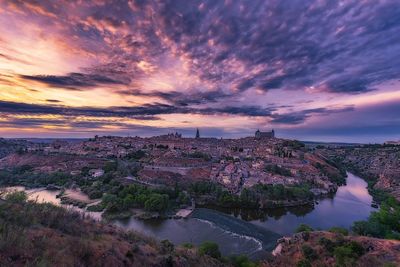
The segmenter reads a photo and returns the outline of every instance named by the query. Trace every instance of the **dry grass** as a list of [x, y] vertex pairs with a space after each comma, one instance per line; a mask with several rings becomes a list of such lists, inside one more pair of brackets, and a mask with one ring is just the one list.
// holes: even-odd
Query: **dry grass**
[[123, 231], [115, 226], [99, 223], [87, 218], [82, 214], [64, 209], [50, 204], [41, 204], [33, 202], [20, 202], [0, 201], [0, 266], [168, 266], [172, 265], [177, 266], [220, 266], [221, 263], [208, 257], [200, 256], [191, 251], [183, 250], [165, 250], [158, 241], [138, 233]]

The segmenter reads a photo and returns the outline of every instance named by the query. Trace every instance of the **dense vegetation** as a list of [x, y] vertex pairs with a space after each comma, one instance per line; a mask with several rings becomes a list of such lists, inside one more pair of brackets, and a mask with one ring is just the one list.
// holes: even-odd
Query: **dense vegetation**
[[[88, 210], [95, 211], [99, 211], [104, 210], [108, 213], [118, 213], [128, 211], [133, 208], [142, 208], [148, 211], [154, 211], [163, 213], [169, 209], [175, 208], [185, 204], [190, 204], [190, 200], [187, 194], [177, 186], [173, 189], [165, 187], [151, 188], [147, 186], [137, 185], [133, 185], [127, 186], [123, 185], [118, 177], [125, 175], [126, 169], [122, 171], [122, 165], [117, 161], [108, 161], [103, 167], [105, 174], [94, 179], [90, 176], [88, 167], [84, 167], [79, 175], [73, 175], [61, 172], [48, 173], [34, 172], [32, 166], [27, 165], [7, 170], [0, 170], [0, 184], [5, 186], [14, 185], [20, 185], [28, 187], [44, 187], [48, 185], [54, 185], [62, 187], [74, 184], [78, 185], [91, 199], [101, 198], [102, 202], [98, 205], [90, 206]], [[128, 172], [133, 173], [137, 171], [133, 166]]]
[[190, 200], [186, 193], [182, 191], [177, 187], [174, 189], [170, 189], [165, 187], [155, 188], [139, 185], [130, 185], [128, 186], [121, 186], [113, 192], [105, 193], [99, 206], [108, 213], [118, 213], [128, 211], [133, 208], [141, 208], [147, 211], [153, 211], [163, 213], [170, 209], [183, 204], [189, 204]]
[[309, 202], [313, 199], [313, 195], [310, 191], [309, 185], [305, 184], [301, 184], [293, 186], [285, 186], [281, 184], [268, 184], [266, 185], [258, 184], [250, 188], [244, 188], [239, 195], [233, 194], [214, 183], [201, 181], [194, 183], [190, 186], [189, 192], [198, 198], [204, 196], [212, 197], [212, 201], [214, 205], [217, 203], [221, 206], [226, 207], [231, 207], [260, 208], [268, 208], [277, 207], [291, 201]]
[[271, 164], [273, 165], [268, 165], [265, 167], [265, 171], [268, 172], [279, 175], [286, 176], [292, 176], [291, 171], [287, 169], [279, 166], [275, 164]]
[[[360, 221], [354, 222], [351, 228], [353, 234], [372, 237], [388, 239], [395, 239], [400, 240], [400, 203], [393, 197], [387, 196], [385, 200], [382, 202], [379, 210], [375, 212], [372, 212], [368, 219], [365, 221]], [[348, 230], [338, 227], [334, 227], [330, 229], [330, 232], [337, 233], [344, 235], [348, 235]], [[312, 231], [313, 230], [309, 225], [302, 224], [297, 228], [296, 232]]]
[[380, 238], [392, 239], [396, 239], [400, 240], [400, 204], [394, 197], [388, 196], [381, 204], [379, 211], [372, 213], [369, 217], [367, 221], [361, 221], [355, 222], [352, 228], [352, 231], [360, 235], [370, 236]]
[[0, 185], [21, 185], [29, 187], [40, 187], [52, 184], [60, 186], [73, 182], [78, 182], [82, 180], [69, 174], [61, 172], [47, 173], [43, 173], [33, 172], [32, 166], [24, 165], [25, 166], [18, 167], [11, 170], [0, 170]]
[[199, 151], [196, 151], [192, 153], [186, 153], [188, 154], [182, 153], [184, 157], [185, 156], [189, 158], [195, 158], [204, 159], [205, 161], [209, 161], [211, 160], [211, 156], [210, 155]]
[[336, 264], [339, 266], [352, 266], [356, 263], [358, 258], [362, 256], [365, 252], [365, 250], [361, 244], [355, 241], [345, 241], [344, 239], [340, 238], [334, 241], [324, 237], [319, 238], [319, 244], [324, 247], [326, 251], [334, 256], [336, 260]]

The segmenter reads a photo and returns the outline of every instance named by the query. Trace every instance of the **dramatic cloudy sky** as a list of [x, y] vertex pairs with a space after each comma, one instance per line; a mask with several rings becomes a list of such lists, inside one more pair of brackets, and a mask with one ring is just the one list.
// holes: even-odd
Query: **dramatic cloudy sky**
[[252, 134], [256, 129], [267, 130], [274, 128], [279, 136], [309, 140], [360, 142], [379, 142], [400, 138], [400, 0], [250, 0], [200, 1], [178, 0], [124, 1], [120, 0], [66, 1], [0, 0], [0, 136], [7, 137], [87, 137], [97, 134], [128, 135], [152, 135], [177, 130], [187, 136], [194, 135], [196, 126], [206, 136], [236, 137]]

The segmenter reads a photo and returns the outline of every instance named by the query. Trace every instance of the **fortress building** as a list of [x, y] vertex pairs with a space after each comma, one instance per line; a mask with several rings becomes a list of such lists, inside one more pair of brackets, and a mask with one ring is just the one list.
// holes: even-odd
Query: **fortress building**
[[267, 132], [262, 132], [259, 130], [258, 129], [255, 133], [255, 138], [259, 139], [264, 138], [273, 138], [275, 137], [275, 133], [273, 129], [271, 130], [273, 131]]

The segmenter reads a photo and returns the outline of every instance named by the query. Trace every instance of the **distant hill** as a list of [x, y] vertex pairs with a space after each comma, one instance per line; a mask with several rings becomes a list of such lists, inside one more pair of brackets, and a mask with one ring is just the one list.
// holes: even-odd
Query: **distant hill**
[[12, 140], [25, 140], [34, 143], [51, 143], [57, 140], [65, 141], [69, 142], [76, 143], [88, 140], [88, 138], [16, 138]]
[[314, 148], [318, 146], [331, 147], [347, 147], [363, 145], [360, 143], [354, 143], [336, 142], [327, 142], [309, 141], [300, 141], [303, 143], [308, 147], [310, 148]]

